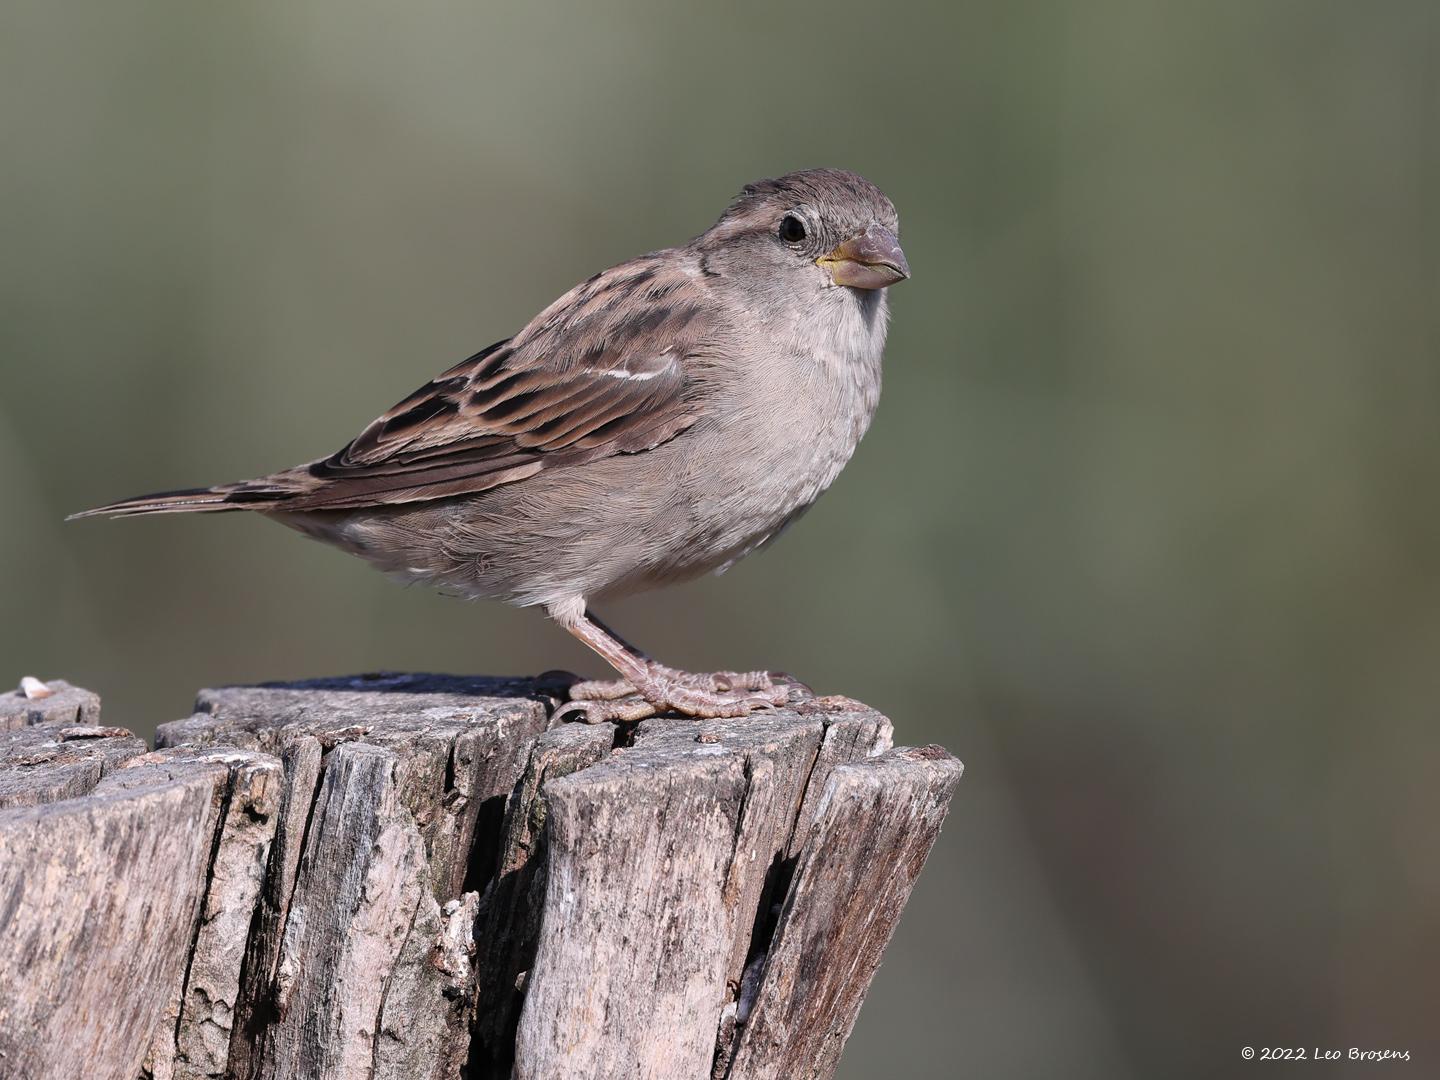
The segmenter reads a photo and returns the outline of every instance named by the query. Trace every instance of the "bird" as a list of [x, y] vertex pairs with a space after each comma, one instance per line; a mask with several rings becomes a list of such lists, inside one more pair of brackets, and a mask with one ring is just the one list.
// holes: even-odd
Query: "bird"
[[910, 276], [894, 204], [875, 184], [846, 169], [808, 169], [745, 185], [713, 225], [687, 243], [639, 256], [599, 272], [558, 298], [520, 330], [445, 371], [381, 415], [339, 451], [317, 461], [250, 480], [123, 499], [73, 517], [251, 511], [344, 550], [396, 577], [458, 595], [538, 608], [606, 661], [619, 678], [575, 681], [563, 719], [629, 722], [668, 712], [698, 718], [735, 718], [788, 702], [794, 683], [770, 671], [691, 673], [665, 666], [620, 638], [590, 610], [593, 603], [721, 571], [774, 539], [832, 484], [865, 434], [878, 404], [889, 315], [887, 289]]

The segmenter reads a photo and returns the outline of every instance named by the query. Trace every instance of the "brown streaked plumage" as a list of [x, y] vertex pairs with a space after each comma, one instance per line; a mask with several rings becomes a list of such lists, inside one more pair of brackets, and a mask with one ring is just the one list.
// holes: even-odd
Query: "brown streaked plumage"
[[551, 304], [514, 337], [497, 343], [444, 373], [397, 404], [331, 457], [255, 480], [124, 500], [75, 516], [252, 510], [349, 551], [390, 572], [458, 593], [541, 606], [617, 668], [621, 682], [580, 684], [571, 693], [587, 719], [638, 718], [666, 708], [703, 716], [732, 716], [784, 700], [787, 690], [763, 673], [692, 675], [665, 668], [626, 646], [587, 613], [586, 603], [721, 569], [774, 536], [830, 484], [863, 434], [878, 399], [888, 285], [908, 276], [893, 206], [868, 180], [837, 170], [811, 170], [748, 186], [711, 229], [684, 246], [648, 254], [596, 275]]

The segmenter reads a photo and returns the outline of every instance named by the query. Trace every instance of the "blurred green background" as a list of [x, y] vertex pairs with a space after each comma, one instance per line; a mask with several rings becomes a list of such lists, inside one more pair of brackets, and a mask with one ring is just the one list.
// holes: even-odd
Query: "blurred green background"
[[847, 166], [875, 179], [899, 206], [914, 280], [894, 290], [885, 398], [871, 434], [833, 492], [775, 548], [722, 578], [628, 602], [603, 613], [673, 665], [783, 668], [887, 711], [903, 743], [943, 742], [968, 765], [951, 817], [865, 1007], [842, 1069], [843, 1077], [1210, 1077], [1248, 1074], [1242, 1045], [1409, 1049], [1411, 1064], [1345, 1068], [1435, 1075], [1440, 991], [1440, 661], [1440, 4], [1260, 0], [1216, 3], [689, 4], [67, 3], [7, 0], [0, 29], [0, 590], [0, 680], [61, 676], [102, 691], [111, 720], [144, 731], [185, 714], [198, 686], [387, 668], [506, 673], [599, 665], [539, 615], [401, 589], [353, 560], [245, 515], [62, 525], [64, 514], [121, 495], [251, 476], [328, 453], [431, 374], [519, 327], [554, 296], [601, 267], [702, 231], [744, 181], [816, 164]]

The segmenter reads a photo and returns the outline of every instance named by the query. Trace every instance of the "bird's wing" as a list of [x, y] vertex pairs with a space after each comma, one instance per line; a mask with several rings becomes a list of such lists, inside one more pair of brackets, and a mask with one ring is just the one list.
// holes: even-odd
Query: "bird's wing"
[[606, 271], [561, 297], [513, 339], [497, 343], [426, 384], [380, 417], [339, 452], [306, 466], [216, 491], [228, 506], [258, 509], [310, 510], [392, 505], [472, 493], [524, 479], [550, 467], [651, 449], [697, 421], [702, 404], [691, 374], [717, 336], [717, 316], [693, 275], [661, 256], [651, 256]]

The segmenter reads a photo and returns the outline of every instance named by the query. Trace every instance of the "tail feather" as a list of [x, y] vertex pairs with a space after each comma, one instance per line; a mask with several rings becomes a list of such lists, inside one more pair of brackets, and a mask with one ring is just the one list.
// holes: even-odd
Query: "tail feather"
[[203, 488], [187, 489], [156, 493], [129, 498], [79, 512], [68, 516], [67, 521], [99, 516], [126, 517], [152, 514], [194, 512], [220, 512], [251, 509], [263, 509], [268, 499], [247, 484], [232, 484]]

